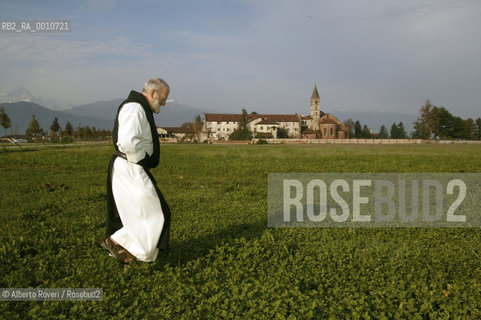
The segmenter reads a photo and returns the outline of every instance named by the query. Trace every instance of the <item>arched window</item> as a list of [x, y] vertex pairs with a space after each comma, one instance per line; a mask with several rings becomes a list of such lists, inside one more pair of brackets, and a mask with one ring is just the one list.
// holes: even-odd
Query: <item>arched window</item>
[[330, 135], [333, 136], [333, 129], [331, 126], [330, 131]]
[[324, 136], [328, 135], [327, 134], [327, 130], [328, 129], [324, 128]]

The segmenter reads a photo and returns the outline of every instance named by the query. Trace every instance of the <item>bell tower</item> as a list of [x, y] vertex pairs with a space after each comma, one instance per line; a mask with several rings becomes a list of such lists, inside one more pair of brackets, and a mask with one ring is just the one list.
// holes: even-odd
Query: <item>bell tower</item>
[[319, 130], [319, 121], [321, 113], [320, 108], [320, 99], [317, 88], [317, 84], [315, 84], [312, 94], [311, 98], [310, 109], [310, 113], [312, 120], [312, 127], [311, 129], [315, 130]]

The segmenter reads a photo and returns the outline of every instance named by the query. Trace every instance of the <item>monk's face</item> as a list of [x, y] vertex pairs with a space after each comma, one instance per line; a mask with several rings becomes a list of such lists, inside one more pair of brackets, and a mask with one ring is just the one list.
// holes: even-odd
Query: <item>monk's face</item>
[[156, 92], [160, 107], [161, 106], [165, 106], [166, 102], [167, 99], [169, 94], [169, 90], [166, 88], [164, 88], [159, 91], [161, 92]]
[[151, 91], [150, 95], [151, 97], [150, 102], [153, 112], [157, 113], [157, 115], [160, 111], [160, 106], [164, 106], [168, 97], [169, 93], [169, 91], [166, 87], [158, 91], [154, 90]]

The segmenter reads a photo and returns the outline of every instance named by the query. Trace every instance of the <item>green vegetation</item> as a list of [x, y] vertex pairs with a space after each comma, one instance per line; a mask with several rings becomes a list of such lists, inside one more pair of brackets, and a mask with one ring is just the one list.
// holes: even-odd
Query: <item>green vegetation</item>
[[252, 132], [248, 129], [247, 124], [247, 111], [244, 109], [242, 109], [242, 115], [240, 123], [238, 128], [229, 136], [229, 140], [248, 140], [252, 139]]
[[105, 182], [108, 162], [114, 148], [103, 145], [89, 145], [82, 147], [31, 148], [0, 153], [1, 226], [0, 241], [0, 287], [30, 287], [103, 288], [103, 302], [0, 302], [0, 317], [4, 319], [100, 319], [117, 318], [250, 319], [341, 318], [402, 319], [481, 318], [481, 235], [478, 229], [447, 228], [443, 229], [409, 228], [400, 229], [378, 228], [367, 229], [267, 228], [267, 173], [272, 172], [481, 172], [481, 145], [195, 145], [161, 145], [161, 165], [152, 171], [173, 212], [170, 254], [160, 256], [156, 262], [122, 267], [97, 245], [105, 233]]
[[405, 139], [408, 137], [406, 132], [404, 128], [404, 126], [402, 122], [399, 122], [399, 124], [393, 123], [391, 127], [390, 133], [390, 137], [393, 139]]
[[431, 104], [430, 100], [426, 100], [425, 104], [420, 108], [420, 116], [414, 124], [414, 130], [413, 135], [415, 138], [428, 139], [432, 138], [437, 139], [479, 140], [481, 139], [481, 118], [477, 118], [476, 120], [469, 118], [465, 120], [458, 116], [452, 115], [445, 107], [441, 106], [439, 107]]

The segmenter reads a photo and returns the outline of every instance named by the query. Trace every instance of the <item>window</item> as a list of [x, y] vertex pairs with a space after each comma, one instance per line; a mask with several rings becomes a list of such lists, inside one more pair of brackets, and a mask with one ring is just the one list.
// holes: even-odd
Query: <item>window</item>
[[270, 125], [269, 127], [268, 125], [266, 130], [270, 130]]
[[324, 128], [324, 136], [328, 135], [327, 134], [327, 130], [328, 129]]
[[260, 126], [260, 130], [262, 131], [263, 130], [263, 126]]
[[298, 131], [298, 128], [294, 128], [294, 131]]
[[220, 128], [217, 128], [217, 131], [220, 131]]
[[330, 135], [333, 136], [333, 129], [331, 126], [330, 131]]

